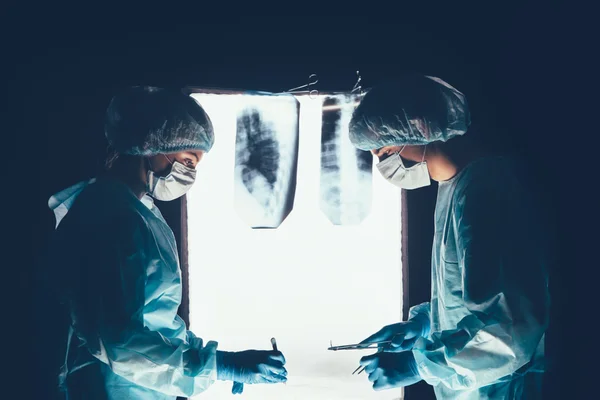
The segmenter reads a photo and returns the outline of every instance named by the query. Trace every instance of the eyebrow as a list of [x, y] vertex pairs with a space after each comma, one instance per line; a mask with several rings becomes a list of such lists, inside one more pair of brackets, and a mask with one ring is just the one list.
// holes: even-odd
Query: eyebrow
[[192, 154], [196, 159], [198, 163], [200, 160], [199, 156], [195, 153], [189, 153]]

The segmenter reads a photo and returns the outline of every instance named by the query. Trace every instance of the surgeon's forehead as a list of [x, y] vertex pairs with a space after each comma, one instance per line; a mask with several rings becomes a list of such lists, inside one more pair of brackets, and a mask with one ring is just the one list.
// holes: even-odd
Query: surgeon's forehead
[[190, 157], [195, 160], [200, 161], [204, 155], [204, 151], [200, 150], [187, 150], [185, 151], [169, 153], [168, 154], [175, 157]]
[[395, 145], [390, 145], [382, 147], [381, 147], [375, 150], [374, 151], [378, 152], [388, 150], [394, 150], [403, 148], [405, 146]]

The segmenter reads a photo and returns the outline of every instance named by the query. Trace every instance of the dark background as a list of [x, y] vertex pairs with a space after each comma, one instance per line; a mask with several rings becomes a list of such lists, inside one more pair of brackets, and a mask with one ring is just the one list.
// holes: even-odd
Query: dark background
[[[33, 267], [52, 230], [54, 219], [46, 204], [50, 195], [82, 179], [92, 177], [102, 165], [106, 147], [103, 135], [103, 116], [113, 92], [126, 85], [192, 86], [281, 91], [303, 84], [310, 73], [318, 73], [320, 90], [350, 90], [360, 70], [366, 88], [407, 70], [441, 77], [464, 93], [469, 101], [475, 130], [485, 136], [488, 143], [526, 155], [535, 189], [548, 200], [548, 210], [559, 231], [559, 262], [552, 270], [552, 331], [547, 340], [554, 367], [545, 398], [586, 398], [581, 391], [594, 386], [591, 350], [595, 349], [595, 312], [584, 314], [578, 295], [591, 299], [593, 294], [583, 289], [585, 281], [594, 282], [595, 267], [575, 247], [578, 236], [597, 237], [583, 233], [594, 228], [594, 212], [584, 199], [594, 198], [595, 188], [585, 180], [591, 169], [582, 165], [586, 148], [598, 133], [597, 127], [589, 124], [585, 135], [572, 122], [594, 122], [584, 110], [588, 98], [572, 93], [574, 87], [594, 95], [577, 80], [584, 74], [578, 65], [595, 49], [589, 27], [579, 16], [577, 7], [556, 2], [546, 6], [525, 1], [516, 6], [475, 6], [469, 3], [447, 7], [401, 8], [374, 12], [360, 8], [356, 15], [316, 16], [239, 16], [224, 14], [219, 16], [226, 23], [217, 23], [217, 14], [203, 10], [185, 12], [171, 7], [152, 17], [120, 8], [90, 9], [81, 13], [49, 7], [30, 10], [9, 6], [3, 26], [5, 95], [3, 100], [5, 153], [15, 159], [5, 163], [4, 170], [8, 244], [4, 266], [7, 315], [3, 333], [12, 384], [5, 389], [19, 398], [45, 398], [36, 382], [39, 361], [47, 357], [44, 330], [32, 323], [31, 313], [41, 306], [34, 301]], [[421, 236], [421, 260], [414, 263], [427, 266], [411, 272], [411, 303], [426, 297], [431, 216], [414, 233], [414, 240]], [[424, 217], [431, 206], [431, 190], [409, 196]], [[423, 385], [408, 389], [424, 400]], [[581, 273], [575, 271], [578, 266], [588, 267]], [[576, 282], [577, 292], [567, 288]]]

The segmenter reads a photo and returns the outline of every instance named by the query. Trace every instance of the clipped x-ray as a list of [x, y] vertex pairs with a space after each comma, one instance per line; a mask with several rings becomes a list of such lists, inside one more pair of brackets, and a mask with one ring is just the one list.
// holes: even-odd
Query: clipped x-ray
[[358, 150], [351, 143], [348, 134], [348, 129], [354, 107], [359, 101], [358, 95], [336, 95], [324, 97], [322, 110], [321, 150], [320, 191], [320, 209], [334, 225], [355, 225], [360, 223], [367, 217], [371, 210], [372, 192], [372, 156], [370, 152]]
[[251, 228], [278, 228], [291, 211], [294, 203], [298, 158], [299, 132], [299, 102], [291, 95], [250, 94], [242, 96], [240, 107], [237, 114], [234, 179], [235, 183], [235, 205], [237, 213]]

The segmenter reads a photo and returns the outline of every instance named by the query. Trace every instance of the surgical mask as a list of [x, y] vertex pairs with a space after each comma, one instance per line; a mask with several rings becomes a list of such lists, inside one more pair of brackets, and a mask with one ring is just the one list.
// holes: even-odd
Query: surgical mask
[[430, 178], [426, 161], [424, 160], [425, 156], [426, 146], [425, 148], [422, 161], [411, 167], [405, 167], [400, 154], [404, 148], [404, 146], [401, 151], [390, 156], [376, 165], [382, 176], [389, 182], [400, 188], [409, 190], [424, 187], [430, 185]]
[[165, 156], [172, 165], [170, 173], [163, 177], [158, 175], [149, 168], [147, 175], [147, 185], [146, 190], [149, 195], [158, 200], [163, 201], [170, 201], [179, 198], [189, 191], [195, 180], [196, 174], [196, 170], [185, 166], [177, 161], [172, 162]]

